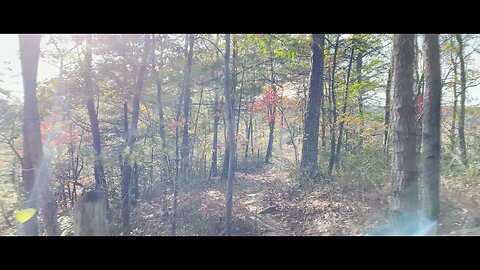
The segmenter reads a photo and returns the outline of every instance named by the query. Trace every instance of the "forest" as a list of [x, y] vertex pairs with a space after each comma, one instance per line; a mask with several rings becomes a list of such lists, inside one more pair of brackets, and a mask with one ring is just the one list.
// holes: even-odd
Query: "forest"
[[480, 34], [153, 34], [0, 34], [1, 44], [14, 48], [8, 53], [0, 53], [0, 236], [271, 236], [480, 235], [480, 111]]

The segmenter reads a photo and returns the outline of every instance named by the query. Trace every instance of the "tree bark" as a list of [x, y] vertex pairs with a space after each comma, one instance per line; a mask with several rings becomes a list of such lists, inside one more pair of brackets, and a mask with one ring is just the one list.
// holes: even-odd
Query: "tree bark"
[[[36, 94], [38, 65], [40, 50], [40, 45], [41, 35], [19, 35], [20, 58], [21, 64], [24, 89], [24, 107], [23, 130], [23, 159], [22, 176], [24, 184], [25, 196], [26, 200], [25, 204], [26, 208], [33, 208], [37, 209], [38, 201], [38, 194], [36, 186], [42, 165], [43, 153], [41, 140], [40, 119], [38, 108], [38, 103]], [[38, 235], [37, 215], [35, 215], [24, 223], [24, 231], [25, 235]]]
[[459, 46], [458, 49], [458, 54], [460, 62], [460, 76], [461, 80], [460, 99], [460, 108], [458, 124], [458, 133], [461, 155], [462, 163], [467, 166], [467, 152], [465, 138], [465, 112], [466, 90], [466, 83], [467, 79], [466, 74], [466, 67], [463, 48], [464, 46], [463, 40], [461, 34], [455, 34]]
[[441, 98], [441, 72], [440, 59], [439, 34], [425, 34], [423, 48], [425, 56], [424, 58], [425, 78], [426, 86], [424, 96], [423, 135], [423, 153], [424, 157], [423, 164], [423, 216], [431, 221], [437, 221], [439, 216], [439, 196], [440, 174], [440, 160], [441, 140], [440, 136]]
[[390, 117], [391, 107], [391, 89], [393, 73], [394, 66], [394, 62], [393, 49], [391, 58], [390, 63], [387, 80], [386, 91], [385, 105], [384, 122], [385, 127], [384, 136], [384, 151], [388, 153], [388, 136], [390, 128], [390, 121], [391, 115]]
[[[359, 146], [363, 145], [362, 144], [363, 138], [362, 140], [363, 134], [362, 136], [364, 129], [364, 118], [363, 120], [364, 110], [363, 96], [364, 90], [362, 86], [358, 91], [358, 104], [359, 108], [360, 126], [359, 135], [360, 133], [360, 139]], [[362, 79], [363, 57], [363, 53], [359, 49], [359, 53], [357, 56], [356, 62], [357, 82], [360, 86], [361, 85]]]
[[346, 84], [345, 93], [343, 102], [342, 113], [342, 120], [339, 124], [339, 131], [338, 140], [336, 148], [335, 161], [336, 166], [338, 166], [340, 160], [340, 156], [342, 143], [343, 133], [345, 121], [344, 120], [346, 116], [348, 95], [349, 95], [349, 86], [351, 71], [352, 64], [354, 55], [354, 51], [355, 47], [353, 46], [352, 46], [349, 63], [347, 71]]
[[[41, 212], [47, 235], [59, 235], [59, 229], [56, 217], [56, 212], [57, 208], [56, 203], [51, 192], [51, 181], [48, 161], [45, 158], [41, 141], [40, 118], [36, 93], [38, 64], [40, 51], [41, 35], [19, 35], [20, 58], [24, 88], [23, 149], [24, 159], [23, 157], [22, 172], [26, 201], [26, 208], [33, 208], [37, 209], [37, 204], [40, 204]], [[35, 215], [24, 223], [24, 231], [25, 235], [38, 235], [37, 217]]]
[[418, 226], [418, 216], [419, 204], [417, 170], [416, 130], [415, 108], [413, 90], [414, 43], [414, 34], [397, 34], [394, 39], [394, 54], [395, 58], [394, 81], [394, 97], [393, 116], [394, 146], [392, 176], [393, 174], [393, 196], [394, 200], [393, 211], [393, 220], [398, 222], [396, 226], [398, 232], [402, 234], [415, 231]]
[[95, 188], [104, 192], [106, 196], [104, 201], [106, 209], [105, 213], [108, 213], [108, 197], [107, 186], [103, 166], [101, 155], [101, 136], [99, 127], [99, 123], [94, 103], [94, 90], [92, 74], [92, 51], [91, 47], [92, 39], [92, 35], [86, 35], [85, 67], [84, 71], [85, 73], [84, 75], [85, 91], [88, 95], [88, 99], [86, 104], [89, 117], [90, 125], [92, 136], [92, 140], [94, 151], [94, 166]]
[[[273, 148], [274, 133], [275, 127], [276, 109], [276, 105], [270, 105], [268, 109], [269, 111], [270, 117], [269, 128], [269, 136], [268, 143], [266, 151], [265, 159], [264, 163], [270, 163], [270, 159], [272, 154]], [[270, 48], [270, 65], [271, 79], [270, 77], [272, 91], [275, 95], [277, 94], [275, 78], [273, 59], [273, 50], [274, 49]]]
[[122, 222], [123, 234], [124, 236], [129, 235], [130, 231], [130, 186], [132, 174], [132, 168], [130, 160], [130, 157], [132, 153], [132, 149], [136, 141], [139, 117], [140, 97], [143, 86], [144, 78], [147, 66], [147, 59], [150, 48], [150, 39], [149, 35], [145, 35], [144, 48], [137, 77], [136, 88], [133, 99], [132, 114], [132, 119], [130, 128], [127, 133], [127, 150], [124, 158], [124, 162], [121, 188], [122, 200]]
[[186, 68], [185, 76], [184, 81], [184, 102], [183, 106], [184, 125], [182, 135], [182, 149], [181, 153], [182, 167], [182, 174], [184, 183], [188, 179], [189, 161], [190, 146], [189, 143], [189, 120], [191, 97], [191, 81], [192, 73], [193, 55], [194, 37], [193, 33], [187, 36], [188, 42], [188, 48]]
[[215, 90], [214, 111], [213, 135], [212, 149], [211, 168], [211, 172], [214, 177], [218, 174], [218, 168], [217, 164], [218, 156], [218, 135], [219, 117], [220, 113], [218, 99], [218, 94], [217, 90]]
[[232, 235], [232, 219], [233, 197], [234, 166], [235, 156], [235, 129], [233, 115], [233, 108], [230, 83], [230, 39], [230, 34], [226, 34], [225, 39], [226, 42], [225, 57], [225, 113], [227, 121], [227, 138], [229, 146], [230, 146], [229, 157], [228, 175], [226, 189], [226, 208], [225, 213], [226, 227], [225, 225], [226, 231], [225, 232], [227, 236]]
[[333, 168], [335, 160], [336, 138], [336, 133], [337, 111], [336, 101], [335, 84], [335, 79], [337, 62], [337, 58], [339, 43], [340, 34], [337, 34], [334, 50], [331, 79], [330, 84], [330, 99], [331, 107], [330, 107], [332, 115], [330, 146], [330, 156], [328, 168], [328, 175], [331, 175]]
[[323, 80], [324, 58], [324, 46], [325, 34], [312, 34], [313, 40], [311, 47], [312, 53], [311, 62], [310, 85], [309, 89], [307, 111], [305, 117], [305, 124], [304, 128], [301, 166], [309, 175], [313, 176], [318, 173], [318, 138], [320, 114], [320, 105], [323, 95]]
[[[453, 89], [453, 95], [454, 99], [452, 111], [452, 119], [449, 137], [450, 137], [450, 150], [453, 154], [454, 153], [456, 142], [456, 132], [455, 134], [456, 128], [457, 115], [458, 105], [458, 93], [457, 89], [458, 75], [458, 66], [457, 62], [454, 58], [452, 52], [451, 57], [451, 62], [454, 66], [453, 70], [454, 74]], [[452, 44], [451, 42], [452, 47], [454, 46], [453, 41], [452, 39]]]
[[[175, 176], [173, 186], [173, 204], [172, 209], [171, 232], [172, 235], [176, 235], [177, 213], [177, 203], [179, 183], [179, 178], [180, 180], [179, 174], [180, 166], [179, 164], [180, 158], [179, 133], [179, 129], [178, 125], [175, 129]], [[180, 119], [181, 111], [182, 104], [184, 100], [184, 89], [182, 89], [181, 95], [180, 95], [177, 108], [176, 115], [176, 122], [178, 123]]]
[[[159, 120], [159, 134], [161, 139], [163, 163], [162, 163], [160, 187], [161, 191], [162, 209], [162, 213], [164, 213], [164, 218], [166, 217], [167, 201], [167, 189], [168, 171], [168, 167], [167, 140], [165, 130], [165, 124], [163, 108], [162, 99], [162, 86], [160, 78], [158, 73], [156, 69], [155, 48], [155, 37], [153, 34], [152, 37], [151, 64], [153, 76], [155, 80], [157, 92], [156, 93], [156, 98]], [[162, 40], [160, 40], [159, 70], [163, 69], [163, 48], [164, 48]]]

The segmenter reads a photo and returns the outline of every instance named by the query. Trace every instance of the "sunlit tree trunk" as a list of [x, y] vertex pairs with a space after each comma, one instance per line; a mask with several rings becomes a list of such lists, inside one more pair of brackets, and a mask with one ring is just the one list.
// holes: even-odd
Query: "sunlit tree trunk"
[[[41, 176], [40, 173], [42, 164], [43, 154], [41, 139], [40, 122], [36, 92], [37, 82], [37, 73], [40, 49], [40, 45], [41, 35], [19, 35], [19, 39], [20, 57], [24, 90], [24, 108], [23, 131], [23, 165], [22, 172], [26, 201], [26, 208], [37, 208], [38, 203], [36, 185], [37, 179]], [[26, 235], [38, 235], [37, 215], [24, 223], [24, 231]]]

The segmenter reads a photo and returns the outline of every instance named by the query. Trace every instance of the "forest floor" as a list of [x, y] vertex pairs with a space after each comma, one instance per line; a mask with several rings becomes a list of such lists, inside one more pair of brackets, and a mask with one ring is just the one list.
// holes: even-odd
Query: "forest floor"
[[[383, 235], [381, 228], [388, 227], [390, 187], [387, 179], [383, 184], [352, 178], [334, 178], [329, 181], [322, 181], [309, 185], [299, 186], [288, 165], [293, 163], [290, 157], [273, 158], [272, 163], [256, 169], [235, 172], [233, 218], [234, 235], [245, 236], [353, 235]], [[225, 182], [216, 176], [208, 183], [180, 192], [178, 198], [176, 235], [197, 235], [218, 236], [224, 234], [224, 198]], [[461, 179], [457, 178], [441, 179], [441, 212], [437, 231], [437, 235], [480, 235], [480, 181], [473, 179]], [[131, 221], [132, 235], [171, 235], [171, 206], [165, 216], [161, 209], [161, 198], [157, 197], [147, 200], [141, 200], [133, 207]], [[0, 225], [0, 235], [16, 234], [16, 227], [13, 218], [3, 213]], [[60, 213], [59, 221], [63, 224], [69, 224], [62, 235], [71, 235], [71, 211]], [[112, 231], [118, 231], [115, 225]], [[170, 194], [169, 200], [171, 205], [172, 199]]]
[[[381, 186], [371, 183], [365, 183], [355, 179], [333, 179], [333, 181], [321, 181], [312, 185], [299, 187], [289, 174], [285, 161], [277, 159], [262, 168], [246, 172], [239, 172], [235, 174], [233, 215], [234, 235], [244, 236], [253, 235], [264, 236], [331, 235], [382, 235], [380, 228], [388, 226], [390, 191], [387, 184]], [[178, 204], [177, 235], [224, 235], [224, 182], [217, 177], [201, 189], [179, 194]], [[477, 202], [480, 192], [480, 184], [459, 184], [455, 181], [442, 180], [442, 208], [437, 231], [438, 235], [465, 234], [480, 234], [476, 228], [480, 226], [480, 209]], [[133, 235], [170, 235], [171, 222], [162, 220], [160, 211], [160, 199], [142, 203], [134, 209], [132, 219]]]

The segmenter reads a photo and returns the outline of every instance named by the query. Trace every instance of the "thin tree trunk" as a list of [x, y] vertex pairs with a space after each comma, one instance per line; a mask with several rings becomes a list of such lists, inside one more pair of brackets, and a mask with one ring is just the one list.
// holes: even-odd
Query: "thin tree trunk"
[[318, 173], [318, 137], [320, 114], [320, 105], [323, 95], [323, 81], [324, 59], [324, 46], [325, 34], [313, 34], [313, 41], [311, 47], [312, 54], [311, 61], [310, 84], [308, 98], [307, 113], [306, 111], [303, 139], [301, 166], [309, 175], [314, 176]]
[[250, 141], [250, 137], [252, 132], [252, 113], [250, 113], [249, 120], [247, 127], [246, 134], [247, 142], [245, 148], [245, 159], [248, 158], [248, 153]]
[[[359, 108], [360, 126], [359, 135], [360, 133], [360, 139], [359, 146], [363, 145], [362, 144], [363, 138], [362, 140], [363, 134], [362, 136], [364, 129], [364, 118], [363, 120], [364, 110], [363, 95], [364, 91], [363, 87], [361, 87], [358, 92], [358, 104]], [[363, 59], [363, 55], [361, 51], [360, 50], [356, 60], [357, 84], [361, 85], [362, 81], [362, 77]]]
[[145, 35], [144, 49], [142, 55], [141, 64], [139, 68], [136, 84], [136, 89], [134, 94], [132, 110], [132, 118], [130, 130], [127, 133], [127, 150], [124, 159], [124, 168], [121, 187], [122, 201], [122, 221], [123, 235], [129, 235], [130, 231], [130, 187], [132, 172], [130, 157], [132, 153], [132, 149], [136, 140], [139, 117], [140, 97], [143, 86], [144, 78], [147, 66], [147, 59], [150, 48], [150, 39], [149, 35]]
[[[457, 114], [458, 102], [457, 81], [458, 83], [458, 65], [456, 61], [453, 56], [453, 52], [451, 55], [451, 61], [454, 66], [453, 73], [454, 71], [453, 92], [454, 100], [453, 104], [452, 113], [452, 119], [449, 137], [450, 137], [450, 150], [453, 154], [454, 153], [456, 142], [456, 132], [455, 134], [456, 128]], [[453, 41], [452, 39], [451, 45], [454, 46]]]
[[92, 140], [94, 151], [94, 166], [95, 188], [104, 192], [106, 198], [101, 202], [105, 202], [106, 212], [109, 217], [108, 197], [107, 186], [103, 166], [103, 162], [101, 156], [101, 137], [98, 118], [94, 103], [94, 88], [92, 74], [92, 52], [91, 47], [92, 39], [92, 35], [86, 35], [86, 42], [84, 78], [85, 88], [85, 92], [88, 93], [88, 99], [86, 105], [89, 117], [90, 125], [92, 136]]
[[[157, 93], [156, 97], [159, 119], [159, 133], [161, 138], [162, 152], [162, 156], [163, 160], [162, 164], [160, 185], [162, 202], [162, 213], [164, 213], [164, 218], [166, 218], [167, 202], [167, 192], [168, 170], [168, 165], [167, 142], [165, 130], [165, 124], [163, 108], [162, 99], [162, 85], [157, 71], [156, 70], [155, 47], [155, 39], [153, 34], [152, 36], [152, 42], [151, 59], [152, 71], [156, 84]], [[163, 48], [164, 48], [162, 40], [160, 41], [159, 70], [163, 69]]]
[[282, 115], [282, 127], [284, 121], [288, 131], [289, 131], [290, 137], [291, 142], [294, 149], [295, 162], [298, 164], [299, 160], [298, 159], [298, 154], [297, 147], [295, 141], [294, 132], [292, 128], [290, 126], [288, 122], [283, 108], [279, 107], [280, 111]]
[[197, 135], [198, 124], [198, 120], [200, 115], [201, 109], [201, 105], [203, 100], [203, 96], [204, 88], [202, 87], [200, 92], [200, 96], [198, 108], [197, 113], [195, 118], [194, 129], [192, 144], [192, 150], [190, 155], [192, 158], [193, 160], [194, 156], [194, 151], [196, 143]]
[[388, 153], [388, 136], [390, 128], [390, 121], [391, 115], [390, 117], [391, 107], [391, 91], [392, 79], [393, 75], [394, 63], [393, 51], [392, 49], [392, 54], [390, 62], [390, 65], [388, 73], [386, 89], [385, 107], [384, 120], [385, 129], [384, 134], [384, 151]]
[[226, 41], [225, 58], [225, 113], [227, 120], [228, 127], [227, 130], [227, 137], [228, 143], [230, 147], [229, 156], [228, 174], [225, 197], [226, 195], [226, 208], [225, 213], [226, 227], [225, 225], [226, 231], [225, 232], [227, 236], [232, 235], [232, 225], [233, 191], [234, 172], [235, 150], [235, 140], [234, 135], [235, 131], [233, 115], [232, 101], [230, 82], [230, 68], [229, 64], [230, 60], [230, 34], [226, 34], [225, 39]]
[[[270, 105], [268, 109], [270, 114], [269, 131], [269, 138], [267, 148], [266, 150], [265, 163], [270, 163], [270, 159], [272, 154], [273, 148], [274, 133], [275, 127], [276, 110], [276, 106], [274, 105]], [[274, 69], [273, 60], [273, 51], [274, 50], [270, 49], [270, 60], [271, 82], [271, 86], [272, 90], [275, 95], [277, 94], [276, 86]]]
[[193, 56], [194, 37], [193, 33], [187, 36], [188, 44], [188, 48], [186, 68], [185, 76], [184, 81], [184, 101], [183, 108], [184, 124], [182, 136], [182, 149], [181, 153], [182, 165], [182, 174], [184, 183], [188, 179], [189, 169], [189, 155], [190, 151], [189, 134], [189, 120], [191, 97], [191, 88]]
[[218, 136], [219, 116], [220, 113], [218, 99], [218, 93], [216, 89], [215, 91], [214, 112], [213, 134], [212, 150], [211, 167], [211, 174], [215, 177], [218, 173], [217, 161], [218, 157]]
[[458, 52], [460, 63], [460, 76], [461, 80], [460, 99], [460, 108], [458, 126], [459, 140], [461, 155], [462, 163], [467, 166], [467, 152], [465, 138], [465, 111], [466, 89], [466, 82], [467, 80], [465, 59], [463, 53], [463, 49], [464, 45], [461, 34], [455, 34], [459, 46], [458, 48]]
[[342, 113], [342, 120], [339, 124], [339, 131], [338, 140], [336, 148], [335, 161], [335, 165], [338, 166], [340, 160], [340, 156], [342, 143], [343, 133], [346, 114], [347, 108], [347, 103], [349, 92], [349, 86], [351, 71], [352, 64], [354, 55], [354, 51], [355, 47], [353, 46], [352, 46], [349, 63], [347, 71], [346, 84], [345, 93], [343, 102]]
[[395, 36], [394, 41], [395, 68], [394, 71], [394, 95], [393, 118], [394, 143], [393, 164], [392, 172], [393, 178], [393, 196], [394, 202], [393, 209], [394, 219], [397, 223], [395, 227], [398, 233], [413, 233], [418, 228], [418, 219], [419, 201], [417, 171], [416, 132], [415, 108], [413, 90], [414, 43], [414, 34], [400, 34]]
[[[179, 136], [179, 128], [178, 125], [175, 129], [175, 177], [173, 185], [173, 200], [172, 213], [171, 234], [176, 235], [177, 212], [177, 203], [179, 183], [179, 161], [180, 157]], [[182, 91], [179, 100], [177, 108], [176, 117], [176, 122], [178, 123], [180, 118], [181, 112], [182, 103], [184, 99], [184, 91]]]
[[333, 168], [335, 160], [336, 134], [337, 110], [336, 101], [335, 84], [335, 80], [337, 60], [337, 55], [338, 51], [340, 34], [337, 34], [334, 50], [333, 60], [332, 71], [330, 86], [331, 92], [330, 90], [331, 102], [331, 111], [333, 119], [332, 120], [331, 136], [330, 151], [330, 156], [328, 168], [328, 175], [331, 175]]
[[440, 136], [441, 96], [441, 74], [440, 59], [439, 34], [426, 34], [424, 37], [424, 60], [426, 88], [424, 98], [423, 135], [423, 147], [424, 151], [423, 170], [423, 216], [430, 221], [437, 221], [439, 217], [439, 197], [440, 175], [440, 158], [441, 140]]

